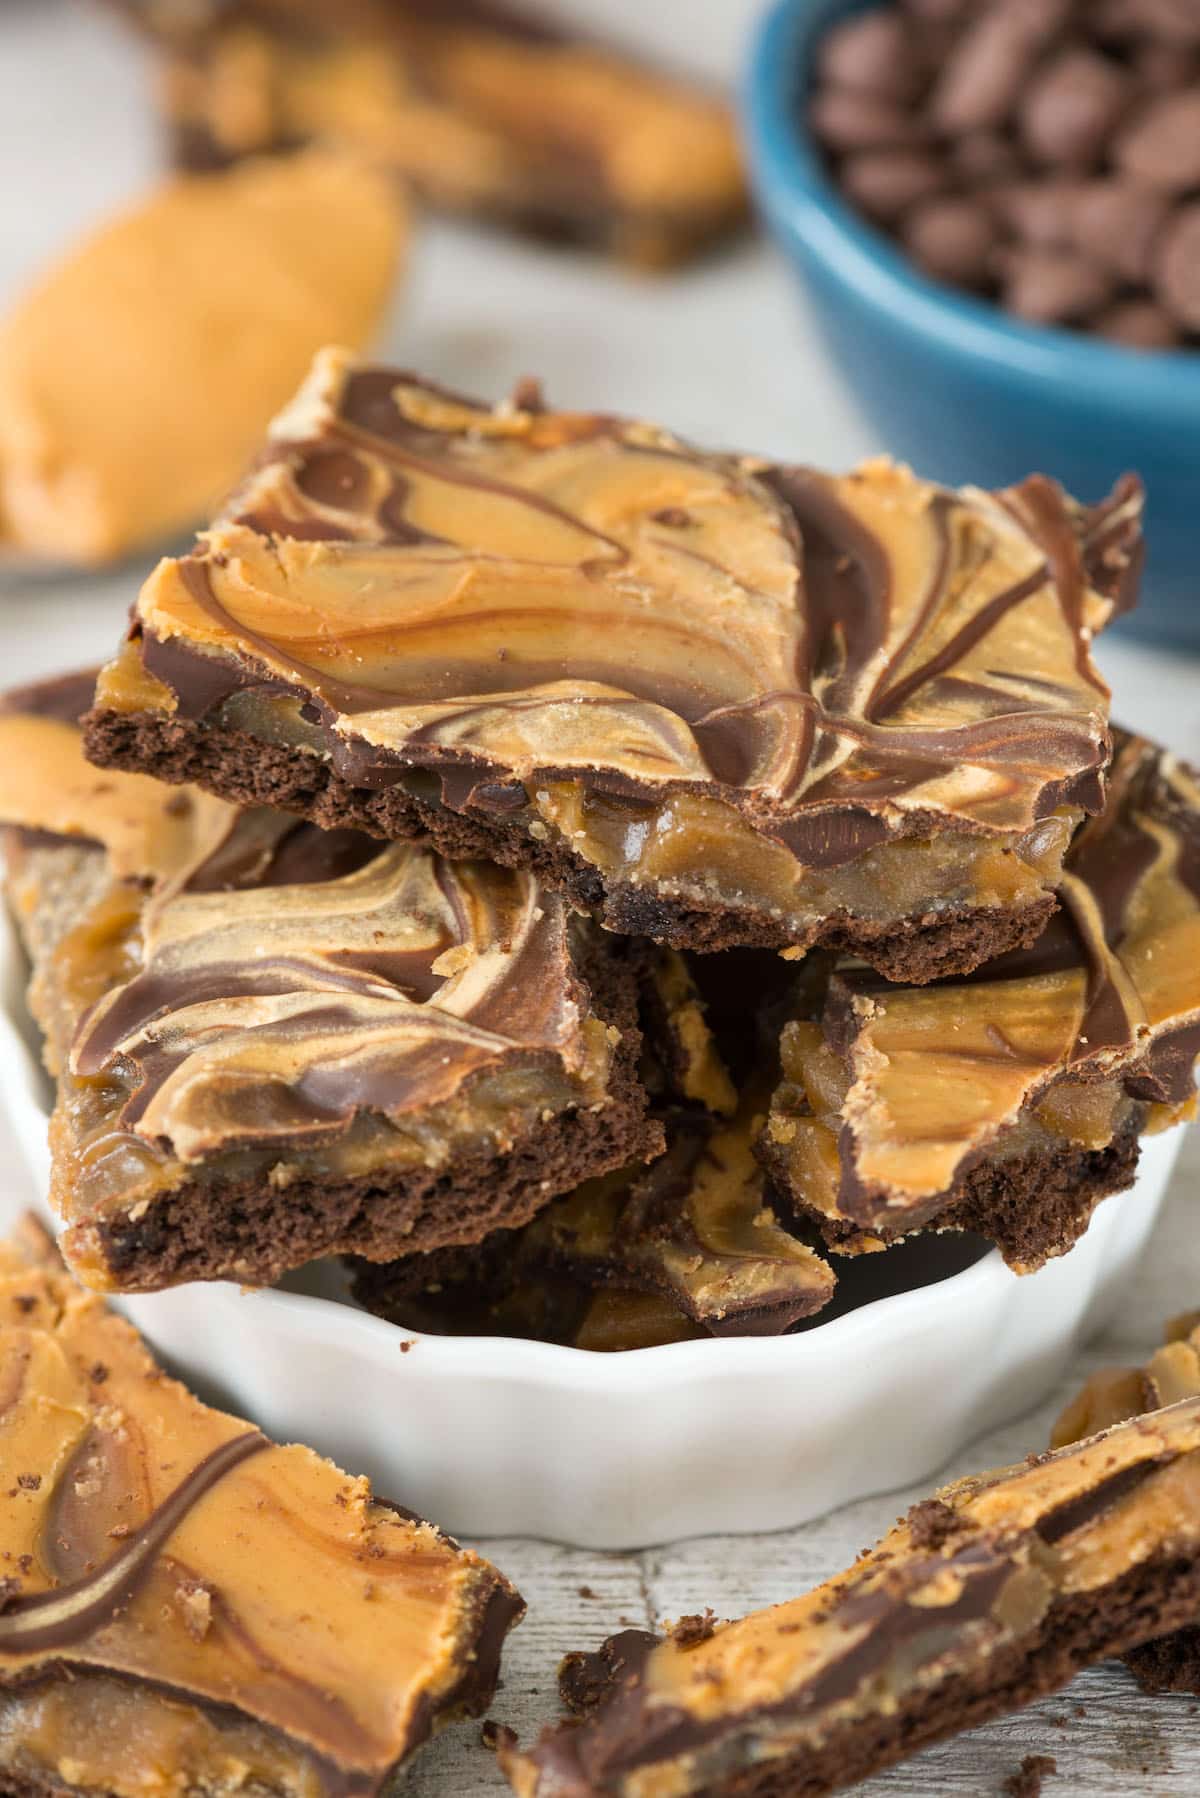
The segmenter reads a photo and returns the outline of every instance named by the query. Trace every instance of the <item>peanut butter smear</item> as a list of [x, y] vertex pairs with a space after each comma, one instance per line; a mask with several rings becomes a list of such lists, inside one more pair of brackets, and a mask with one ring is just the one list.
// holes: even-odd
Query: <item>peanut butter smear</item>
[[518, 9], [441, 0], [435, 5], [192, 7], [187, 17], [139, 0], [126, 0], [126, 8], [167, 50], [162, 95], [182, 159], [217, 161], [310, 141], [338, 144], [392, 170], [434, 205], [596, 243], [629, 261], [652, 267], [672, 263], [743, 221], [748, 203], [732, 111], [725, 102], [639, 64], [633, 57], [527, 19]]
[[82, 758], [77, 680], [14, 693], [0, 712], [0, 750], [11, 749], [0, 784], [0, 819], [8, 823], [9, 893], [35, 963], [31, 1000], [60, 1086], [52, 1128], [54, 1205], [69, 1227], [64, 1242], [73, 1265], [96, 1285], [119, 1283], [103, 1233], [188, 1180], [260, 1176], [280, 1192], [299, 1176], [329, 1182], [398, 1169], [438, 1171], [458, 1153], [493, 1154], [579, 1109], [604, 1110], [619, 1032], [599, 1017], [579, 963], [589, 931], [529, 874], [474, 862], [445, 863], [425, 846], [383, 843], [351, 830], [325, 832], [280, 812], [238, 808], [134, 774], [101, 774]]
[[949, 1485], [917, 1507], [870, 1552], [808, 1595], [714, 1628], [683, 1628], [663, 1643], [636, 1631], [612, 1639], [598, 1654], [567, 1657], [563, 1694], [582, 1711], [578, 1723], [546, 1730], [530, 1752], [502, 1751], [518, 1798], [676, 1798], [748, 1787], [776, 1769], [777, 1790], [831, 1791], [958, 1729], [1058, 1688], [1080, 1668], [1145, 1639], [1160, 1618], [1169, 1627], [1194, 1615], [1200, 1556], [1200, 1400], [1192, 1398], [1049, 1456]]
[[763, 1144], [773, 1173], [848, 1246], [871, 1246], [872, 1232], [890, 1239], [945, 1212], [975, 1168], [1064, 1144], [1103, 1152], [1123, 1129], [1157, 1129], [1194, 1110], [1194, 1064], [1200, 1052], [1200, 786], [1192, 772], [1145, 740], [1121, 734], [1102, 813], [1081, 827], [1066, 856], [1057, 915], [1033, 947], [1001, 957], [963, 980], [945, 980], [923, 988], [884, 985], [854, 965], [835, 972], [820, 1018], [790, 1023], [783, 1038], [784, 1079], [772, 1102]]
[[283, 1798], [333, 1798], [381, 1792], [408, 1754], [455, 1715], [478, 1713], [491, 1698], [503, 1636], [522, 1611], [520, 1598], [490, 1565], [373, 1497], [368, 1481], [350, 1477], [305, 1447], [276, 1447], [246, 1422], [205, 1407], [159, 1369], [135, 1331], [65, 1275], [48, 1240], [31, 1221], [0, 1247], [0, 1455], [7, 1491], [0, 1501], [0, 1780], [129, 1798], [183, 1798], [200, 1789], [216, 1798], [252, 1789]]
[[441, 803], [474, 818], [502, 820], [542, 857], [569, 857], [611, 886], [640, 886], [688, 905], [757, 914], [783, 942], [807, 943], [851, 912], [885, 926], [981, 905], [998, 914], [1048, 903], [1073, 822], [1100, 803], [1109, 696], [1090, 659], [1091, 637], [1129, 597], [1139, 545], [1140, 490], [1126, 482], [1104, 506], [1086, 512], [1039, 476], [1002, 494], [943, 491], [882, 460], [843, 478], [694, 450], [655, 426], [513, 402], [490, 410], [331, 350], [275, 425], [263, 460], [191, 556], [161, 563], [138, 597], [132, 642], [99, 681], [97, 719], [147, 713], [283, 740], [357, 788], [441, 776]]
[[89, 565], [105, 563], [195, 525], [242, 474], [271, 415], [293, 390], [316, 350], [331, 338], [366, 346], [382, 316], [405, 235], [404, 209], [386, 179], [332, 153], [314, 152], [293, 159], [255, 162], [220, 175], [172, 180], [96, 233], [41, 280], [0, 326], [0, 550]]

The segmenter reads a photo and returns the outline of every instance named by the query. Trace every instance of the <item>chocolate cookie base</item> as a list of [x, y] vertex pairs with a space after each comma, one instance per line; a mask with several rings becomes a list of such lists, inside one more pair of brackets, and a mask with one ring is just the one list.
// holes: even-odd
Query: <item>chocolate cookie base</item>
[[[596, 1015], [622, 1032], [608, 1086], [608, 1102], [599, 1110], [582, 1107], [537, 1124], [502, 1154], [479, 1148], [459, 1155], [440, 1168], [381, 1168], [341, 1182], [295, 1169], [283, 1184], [272, 1180], [268, 1168], [250, 1177], [230, 1177], [213, 1168], [155, 1198], [138, 1218], [117, 1214], [101, 1222], [78, 1220], [65, 1237], [69, 1254], [73, 1235], [87, 1239], [89, 1257], [98, 1251], [119, 1290], [152, 1292], [190, 1280], [233, 1278], [264, 1286], [311, 1259], [330, 1254], [354, 1254], [368, 1261], [388, 1261], [424, 1251], [479, 1241], [502, 1227], [517, 1228], [555, 1197], [591, 1177], [651, 1156], [662, 1147], [661, 1128], [646, 1116], [646, 1095], [638, 1077], [641, 1037], [636, 1018], [636, 986], [627, 967], [598, 959], [586, 969]], [[287, 1165], [286, 1150], [271, 1163]]]
[[[355, 786], [318, 756], [263, 741], [249, 733], [151, 712], [130, 713], [93, 709], [83, 721], [86, 754], [96, 765], [143, 772], [172, 783], [192, 782], [241, 804], [264, 804], [297, 813], [328, 829], [352, 826], [387, 840], [426, 837], [448, 858], [482, 858], [504, 866], [528, 868], [614, 932], [706, 953], [741, 947], [778, 949], [798, 944], [796, 935], [765, 911], [680, 900], [628, 883], [606, 884], [596, 867], [560, 844], [538, 843], [517, 826], [457, 812], [400, 788]], [[883, 921], [833, 913], [814, 925], [799, 946], [807, 949], [818, 945], [857, 955], [891, 981], [920, 985], [951, 974], [963, 974], [1009, 950], [1035, 943], [1058, 906], [1054, 894], [1048, 893], [1021, 908], [966, 906]]]
[[[812, 1748], [762, 1763], [705, 1785], [703, 1798], [816, 1798], [852, 1785], [943, 1740], [1010, 1713], [1061, 1689], [1080, 1671], [1098, 1660], [1124, 1653], [1150, 1638], [1176, 1628], [1200, 1609], [1200, 1567], [1192, 1560], [1163, 1556], [1133, 1569], [1101, 1593], [1085, 1594], [1056, 1605], [1034, 1641], [1009, 1648], [969, 1674], [938, 1680], [926, 1695], [891, 1714], [859, 1717]], [[581, 1714], [602, 1721], [606, 1692], [593, 1686]], [[637, 1675], [637, 1655], [625, 1676]]]
[[[1140, 1152], [1138, 1129], [1131, 1123], [1102, 1150], [1088, 1150], [1065, 1143], [1017, 1156], [981, 1161], [960, 1177], [935, 1215], [891, 1229], [878, 1225], [858, 1226], [797, 1205], [798, 1213], [813, 1220], [827, 1246], [834, 1251], [865, 1229], [892, 1243], [920, 1228], [972, 1232], [994, 1243], [1009, 1264], [1030, 1271], [1049, 1259], [1068, 1251], [1083, 1234], [1097, 1205], [1105, 1198], [1129, 1187], [1134, 1180]], [[785, 1156], [764, 1140], [757, 1151], [780, 1193], [788, 1194]]]
[[1147, 1642], [1125, 1655], [1125, 1663], [1147, 1693], [1172, 1692], [1200, 1696], [1200, 1627], [1184, 1627], [1170, 1635]]

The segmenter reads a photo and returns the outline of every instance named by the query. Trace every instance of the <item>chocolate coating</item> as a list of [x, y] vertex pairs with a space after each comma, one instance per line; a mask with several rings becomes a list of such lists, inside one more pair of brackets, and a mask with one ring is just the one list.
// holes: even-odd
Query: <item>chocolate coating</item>
[[[663, 431], [602, 416], [479, 407], [394, 373], [327, 356], [276, 430], [258, 468], [194, 555], [162, 565], [140, 594], [130, 647], [102, 678], [88, 739], [93, 755], [118, 760], [114, 721], [159, 716], [217, 742], [232, 725], [270, 733], [291, 692], [309, 770], [374, 793], [389, 789], [504, 831], [514, 858], [558, 850], [616, 888], [745, 916], [747, 942], [770, 914], [780, 942], [806, 943], [858, 912], [873, 926], [976, 906], [1016, 911], [1045, 901], [1043, 822], [1096, 804], [1107, 751], [1107, 694], [1089, 659], [1090, 635], [1132, 599], [1140, 551], [1140, 490], [1128, 482], [1090, 512], [1038, 477], [1000, 495], [944, 492], [882, 462], [843, 479], [692, 450]], [[952, 867], [901, 856], [906, 872], [886, 872], [901, 844], [939, 840]], [[1016, 850], [1000, 872], [980, 864], [992, 845]], [[851, 876], [869, 861], [861, 895]]]

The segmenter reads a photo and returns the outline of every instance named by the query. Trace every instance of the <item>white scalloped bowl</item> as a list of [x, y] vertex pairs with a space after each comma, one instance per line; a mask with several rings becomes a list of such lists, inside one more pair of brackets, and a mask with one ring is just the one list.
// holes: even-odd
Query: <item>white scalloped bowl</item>
[[[437, 1336], [399, 1329], [350, 1304], [336, 1263], [316, 1263], [283, 1290], [247, 1291], [229, 1283], [195, 1284], [119, 1302], [167, 1362], [201, 1390], [251, 1417], [278, 1439], [309, 1441], [345, 1467], [372, 1475], [378, 1489], [459, 1535], [531, 1535], [599, 1549], [629, 1548], [709, 1533], [766, 1531], [792, 1526], [846, 1502], [930, 1477], [968, 1440], [1035, 1406], [1061, 1377], [1074, 1352], [1109, 1316], [1153, 1229], [1183, 1133], [1176, 1130], [1146, 1141], [1135, 1188], [1099, 1207], [1088, 1233], [1070, 1254], [1019, 1280], [985, 1244], [949, 1235], [845, 1264], [839, 1304], [804, 1331], [787, 1337], [705, 1340], [605, 1356], [523, 1340]], [[0, 1079], [12, 1124], [41, 1192], [46, 1190], [49, 1093], [24, 1000], [25, 961], [5, 913], [0, 918]], [[16, 1201], [2, 1193], [0, 1227]]]

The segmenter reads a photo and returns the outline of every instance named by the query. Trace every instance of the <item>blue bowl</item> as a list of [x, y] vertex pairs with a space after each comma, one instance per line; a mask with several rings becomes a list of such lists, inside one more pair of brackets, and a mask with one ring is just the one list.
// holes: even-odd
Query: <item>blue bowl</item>
[[805, 125], [805, 109], [816, 47], [834, 20], [865, 9], [864, 0], [780, 0], [770, 8], [756, 39], [744, 97], [745, 123], [758, 202], [776, 238], [804, 280], [826, 345], [888, 449], [940, 482], [1003, 486], [1037, 469], [1052, 474], [1081, 499], [1096, 500], [1130, 467], [1147, 481], [1149, 557], [1142, 601], [1124, 629], [1145, 639], [1200, 649], [1200, 352], [1138, 352], [1068, 331], [1026, 325], [988, 303], [934, 283], [841, 198]]

